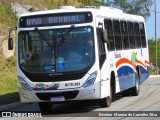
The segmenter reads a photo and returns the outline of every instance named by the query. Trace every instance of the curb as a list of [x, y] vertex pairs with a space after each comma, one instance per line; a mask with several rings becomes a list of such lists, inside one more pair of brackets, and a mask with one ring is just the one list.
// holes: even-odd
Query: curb
[[0, 111], [6, 111], [13, 108], [23, 106], [26, 104], [24, 103], [16, 102], [14, 103], [8, 104], [0, 106]]
[[152, 75], [148, 76], [152, 78], [153, 77], [160, 77], [160, 75]]

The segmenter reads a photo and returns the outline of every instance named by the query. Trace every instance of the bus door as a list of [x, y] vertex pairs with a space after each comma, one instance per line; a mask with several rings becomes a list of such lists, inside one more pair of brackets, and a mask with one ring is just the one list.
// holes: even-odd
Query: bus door
[[104, 27], [104, 19], [100, 18], [98, 18], [96, 19], [97, 27], [96, 25], [97, 36], [98, 48], [99, 64], [100, 73], [101, 89], [101, 98], [103, 98], [107, 96], [110, 96], [110, 88], [109, 73], [110, 73], [108, 69], [109, 69], [109, 63], [108, 65], [109, 61], [107, 60], [106, 47], [106, 43], [104, 37], [104, 30], [105, 32], [103, 25]]

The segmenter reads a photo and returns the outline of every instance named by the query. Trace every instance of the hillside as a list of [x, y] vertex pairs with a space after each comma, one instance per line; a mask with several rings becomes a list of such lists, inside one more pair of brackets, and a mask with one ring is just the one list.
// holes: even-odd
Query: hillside
[[[0, 15], [1, 13], [0, 22], [0, 36], [4, 36], [8, 34], [8, 31], [10, 27], [15, 26], [17, 22], [17, 18], [16, 13], [12, 10], [12, 6], [16, 4], [18, 4], [22, 6], [27, 9], [27, 10], [31, 12], [33, 11], [37, 11], [49, 9], [53, 9], [57, 8], [62, 5], [64, 5], [64, 0], [0, 0]], [[66, 3], [71, 4], [77, 6], [83, 5], [81, 3], [77, 2], [76, 1], [72, 2], [74, 0], [68, 0], [68, 2]]]
[[1, 14], [0, 21], [0, 36], [3, 36], [8, 34], [8, 32], [9, 28], [16, 25], [17, 23], [17, 14], [14, 10], [13, 12], [13, 7], [14, 5], [18, 5], [17, 7], [21, 6], [21, 7], [25, 8], [28, 12], [39, 11], [43, 10], [56, 9], [60, 7], [61, 6], [68, 5], [72, 5], [78, 7], [80, 7], [88, 5], [88, 4], [93, 5], [104, 5], [104, 4], [95, 0], [0, 0], [0, 16]]

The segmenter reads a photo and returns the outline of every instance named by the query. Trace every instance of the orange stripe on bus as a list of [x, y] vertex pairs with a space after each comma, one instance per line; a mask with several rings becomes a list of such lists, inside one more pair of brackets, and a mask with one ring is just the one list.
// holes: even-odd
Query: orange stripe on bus
[[146, 65], [147, 64], [151, 64], [149, 62], [145, 60]]
[[129, 60], [125, 58], [121, 58], [116, 64], [116, 68], [120, 65], [124, 63], [128, 63], [128, 64], [132, 65], [132, 62]]
[[[136, 64], [134, 64], [129, 60], [125, 58], [121, 58], [118, 62], [117, 60], [116, 67], [116, 68], [122, 64], [125, 63], [127, 63], [133, 66], [134, 69], [136, 69]], [[145, 65], [150, 63], [149, 62], [145, 60], [145, 64], [142, 63], [142, 62], [136, 59], [136, 63], [137, 63], [141, 64], [145, 69], [147, 65]]]
[[149, 64], [149, 62], [145, 60], [145, 64], [142, 63], [141, 61], [137, 60], [135, 61], [140, 64], [145, 68], [148, 66], [146, 64]]

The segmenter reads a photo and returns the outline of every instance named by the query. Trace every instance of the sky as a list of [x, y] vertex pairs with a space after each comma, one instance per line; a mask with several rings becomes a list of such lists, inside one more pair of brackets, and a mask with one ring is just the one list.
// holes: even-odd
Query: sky
[[[148, 39], [152, 39], [152, 37], [154, 41], [155, 39], [155, 12], [153, 11], [149, 11], [151, 12], [151, 16], [147, 19], [146, 24], [146, 30]], [[157, 28], [157, 38], [160, 38], [160, 5], [160, 0], [156, 0], [156, 5], [157, 11], [158, 13], [159, 12], [158, 14], [157, 12], [157, 19], [156, 18], [157, 24], [156, 23]], [[151, 8], [151, 10], [154, 10], [154, 3]]]

